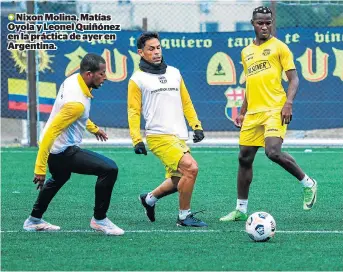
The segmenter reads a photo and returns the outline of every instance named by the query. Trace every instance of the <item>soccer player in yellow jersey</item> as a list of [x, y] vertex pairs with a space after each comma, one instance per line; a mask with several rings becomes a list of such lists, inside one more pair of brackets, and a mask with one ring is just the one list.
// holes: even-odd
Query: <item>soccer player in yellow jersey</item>
[[[108, 139], [107, 134], [96, 126], [89, 118], [92, 95], [92, 90], [100, 88], [106, 79], [106, 67], [105, 60], [100, 56], [93, 54], [87, 54], [82, 60], [80, 66], [80, 72], [70, 76], [61, 85], [49, 118], [40, 137], [40, 144], [34, 171], [34, 182], [40, 191], [30, 216], [24, 223], [23, 228], [27, 231], [59, 231], [60, 227], [44, 221], [42, 217], [52, 199], [61, 188], [70, 178], [72, 173], [88, 175], [94, 175], [98, 177], [95, 188], [95, 200], [94, 215], [90, 223], [91, 228], [109, 235], [123, 235], [124, 231], [109, 220], [106, 215], [110, 202], [112, 191], [118, 175], [118, 168], [115, 162], [105, 156], [83, 149], [79, 147], [85, 129], [94, 134], [98, 140], [104, 141]], [[47, 165], [51, 174], [50, 178], [45, 181]]]
[[[238, 196], [236, 210], [221, 218], [220, 221], [238, 221], [247, 219], [248, 195], [253, 176], [253, 163], [257, 150], [261, 147], [265, 147], [265, 153], [269, 159], [278, 164], [300, 181], [304, 188], [303, 210], [310, 210], [316, 201], [317, 182], [306, 175], [289, 154], [280, 151], [286, 132], [287, 125], [292, 121], [292, 106], [298, 87], [299, 81], [292, 54], [287, 45], [271, 35], [271, 30], [273, 22], [271, 10], [267, 7], [258, 7], [253, 12], [252, 23], [256, 36], [254, 42], [243, 49], [241, 56], [246, 78], [246, 95], [238, 117], [235, 121], [235, 125], [241, 129], [239, 141], [240, 146], [238, 175], [237, 180], [237, 192]], [[281, 81], [282, 71], [285, 71], [288, 81], [287, 96], [282, 86]]]
[[145, 32], [137, 40], [138, 53], [141, 57], [139, 68], [130, 79], [128, 87], [128, 117], [131, 136], [136, 154], [148, 155], [140, 131], [140, 120], [142, 111], [146, 124], [146, 137], [149, 148], [162, 162], [166, 169], [166, 180], [149, 194], [141, 194], [139, 198], [150, 221], [155, 222], [155, 204], [159, 198], [179, 191], [179, 214], [177, 220], [177, 226], [206, 227], [207, 224], [195, 217], [190, 208], [191, 197], [198, 172], [198, 166], [185, 142], [188, 138], [188, 131], [184, 116], [194, 131], [193, 142], [200, 142], [204, 137], [203, 131], [184, 82], [178, 69], [166, 65], [162, 57], [162, 51], [158, 34], [150, 32]]

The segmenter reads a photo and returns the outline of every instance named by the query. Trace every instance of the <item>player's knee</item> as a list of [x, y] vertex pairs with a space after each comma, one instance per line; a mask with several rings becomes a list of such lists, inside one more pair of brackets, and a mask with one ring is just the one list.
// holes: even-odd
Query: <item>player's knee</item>
[[242, 166], [246, 166], [244, 167], [251, 166], [253, 162], [253, 156], [249, 154], [241, 152], [240, 151], [239, 158], [239, 164]]
[[114, 161], [109, 162], [105, 168], [105, 171], [107, 175], [111, 176], [114, 180], [115, 181], [117, 177], [119, 171], [118, 167]]
[[70, 178], [71, 177], [71, 173], [65, 173], [67, 174], [57, 176], [54, 178], [55, 177], [50, 177], [49, 179], [45, 181], [43, 188], [59, 188], [63, 186]]
[[276, 162], [278, 162], [280, 160], [280, 156], [281, 154], [277, 149], [273, 148], [269, 148], [265, 150], [265, 152], [268, 158], [273, 161]]
[[198, 166], [196, 162], [194, 161], [190, 161], [192, 162], [189, 162], [186, 166], [184, 170], [185, 173], [184, 174], [193, 178], [195, 178], [197, 176], [198, 172]]
[[44, 182], [43, 189], [46, 189], [55, 187], [59, 187], [58, 185], [52, 177], [48, 179]]
[[110, 167], [109, 171], [113, 177], [114, 176], [116, 178], [117, 178], [119, 170], [117, 166], [118, 165], [114, 165]]
[[198, 170], [198, 166], [196, 162], [195, 162], [193, 163], [192, 164], [190, 170], [191, 175], [195, 177], [197, 176], [199, 168]]

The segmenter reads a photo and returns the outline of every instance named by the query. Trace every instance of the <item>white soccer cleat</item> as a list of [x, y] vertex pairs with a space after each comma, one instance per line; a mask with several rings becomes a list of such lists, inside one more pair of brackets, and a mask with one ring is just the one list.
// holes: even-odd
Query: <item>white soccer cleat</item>
[[25, 220], [23, 227], [24, 230], [32, 232], [39, 232], [37, 231], [44, 232], [59, 231], [60, 229], [60, 227], [55, 225], [53, 225], [43, 220], [42, 219], [38, 221], [34, 221], [29, 218]]
[[107, 235], [114, 235], [119, 236], [124, 234], [124, 230], [120, 228], [109, 220], [107, 217], [105, 219], [101, 220], [96, 220], [93, 216], [90, 223], [90, 227], [95, 230], [98, 231], [100, 231], [106, 234]]

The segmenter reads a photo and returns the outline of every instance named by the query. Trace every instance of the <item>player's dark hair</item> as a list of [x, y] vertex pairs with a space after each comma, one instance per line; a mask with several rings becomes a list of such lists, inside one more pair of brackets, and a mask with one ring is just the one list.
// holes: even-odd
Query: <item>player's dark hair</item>
[[160, 40], [159, 35], [157, 32], [143, 32], [139, 37], [137, 40], [137, 48], [139, 49], [143, 49], [147, 40], [149, 40], [155, 38], [159, 40]]
[[253, 20], [254, 18], [257, 13], [266, 14], [271, 14], [272, 16], [272, 12], [271, 9], [265, 6], [260, 6], [256, 8], [255, 8], [252, 15]]
[[80, 66], [80, 73], [83, 73], [87, 71], [94, 72], [96, 72], [100, 70], [100, 64], [104, 64], [106, 63], [104, 58], [96, 54], [88, 53], [90, 54], [86, 54], [81, 61]]

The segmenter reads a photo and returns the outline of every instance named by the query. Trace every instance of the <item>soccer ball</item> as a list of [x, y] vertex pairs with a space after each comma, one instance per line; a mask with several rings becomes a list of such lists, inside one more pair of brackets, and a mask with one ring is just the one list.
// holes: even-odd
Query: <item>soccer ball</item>
[[246, 231], [251, 239], [257, 242], [265, 242], [267, 241], [275, 235], [276, 227], [276, 223], [274, 219], [269, 213], [263, 212], [256, 212], [251, 215], [248, 218], [246, 222]]

